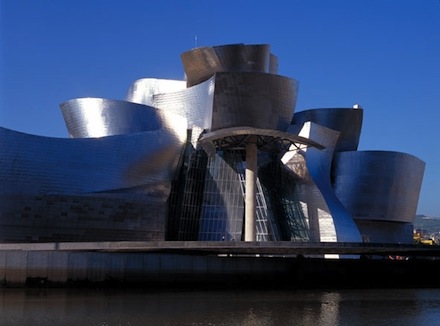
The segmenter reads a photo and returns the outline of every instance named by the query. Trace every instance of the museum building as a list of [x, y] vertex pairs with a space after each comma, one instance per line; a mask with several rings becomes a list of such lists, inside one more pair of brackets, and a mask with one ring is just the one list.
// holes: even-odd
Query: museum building
[[425, 166], [424, 162], [411, 154], [379, 150], [358, 151], [364, 112], [361, 107], [307, 109], [295, 113], [298, 85], [297, 80], [278, 74], [278, 58], [271, 53], [269, 44], [232, 44], [219, 46], [195, 48], [181, 54], [185, 76], [184, 80], [145, 78], [134, 81], [129, 87], [125, 99], [77, 98], [60, 104], [69, 138], [53, 138], [23, 133], [0, 127], [0, 242], [143, 241], [258, 241], [412, 243], [413, 227]]

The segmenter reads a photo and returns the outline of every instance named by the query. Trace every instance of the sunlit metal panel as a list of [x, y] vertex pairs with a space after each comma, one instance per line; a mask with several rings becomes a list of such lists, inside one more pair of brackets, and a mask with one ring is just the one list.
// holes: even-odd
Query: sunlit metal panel
[[308, 121], [310, 121], [320, 125], [339, 132], [339, 137], [335, 148], [335, 152], [344, 151], [352, 151], [357, 150], [360, 137], [363, 118], [363, 109], [341, 108], [322, 108], [317, 109], [313, 109], [296, 112], [294, 113], [292, 124], [301, 125]]
[[142, 79], [137, 81], [131, 86], [126, 99], [129, 101], [153, 106], [162, 111], [169, 112], [179, 115], [187, 119], [187, 129], [198, 127], [204, 129], [211, 129], [214, 88], [214, 77], [200, 84], [189, 88], [181, 87], [186, 83], [180, 81], [149, 79]]
[[[302, 137], [309, 138], [324, 145], [325, 149], [319, 149], [312, 147], [301, 150], [294, 149], [283, 156], [282, 161], [295, 175], [300, 185], [291, 185], [297, 188], [299, 200], [304, 203], [303, 207], [307, 210], [306, 215], [309, 219], [310, 226], [313, 237], [313, 232], [319, 232], [319, 241], [323, 241], [332, 242], [336, 241], [345, 242], [361, 242], [361, 236], [353, 218], [336, 196], [332, 187], [330, 176], [333, 153], [338, 140], [339, 132], [330, 129], [316, 124], [312, 122], [306, 122], [297, 135]], [[291, 126], [290, 132], [296, 132], [295, 126]]]
[[189, 88], [180, 91], [165, 93], [154, 94], [152, 105], [163, 111], [170, 112], [183, 116], [187, 121], [187, 128], [190, 129], [196, 127], [204, 129], [210, 129], [212, 123], [214, 91], [214, 77], [204, 82]]
[[186, 129], [177, 134], [174, 130], [164, 129], [148, 132], [98, 138], [74, 139], [63, 139], [37, 136], [17, 132], [0, 127], [0, 156], [2, 169], [0, 169], [0, 193], [56, 193], [60, 194], [94, 192], [98, 192], [142, 186], [156, 181], [170, 180], [174, 175], [178, 158], [181, 152], [186, 135]]
[[154, 131], [98, 138], [64, 139], [36, 136], [0, 128], [0, 197], [0, 241], [95, 241], [104, 240], [163, 239], [165, 222], [166, 202], [170, 192], [171, 182], [175, 175], [186, 134], [186, 129], [164, 128]]
[[186, 81], [180, 80], [159, 79], [153, 78], [143, 78], [135, 81], [131, 84], [127, 93], [125, 100], [131, 102], [154, 106], [153, 95], [174, 92], [182, 90], [186, 88]]
[[415, 216], [425, 167], [425, 163], [417, 157], [405, 153], [389, 151], [353, 151], [338, 153], [335, 157], [333, 173], [333, 184], [336, 194], [343, 204], [351, 213], [355, 219], [413, 223]]
[[78, 98], [63, 102], [60, 106], [70, 137], [75, 138], [102, 137], [106, 136], [157, 130], [162, 128], [162, 119], [158, 114], [156, 109], [150, 106], [132, 103], [126, 101], [112, 100], [100, 98]]

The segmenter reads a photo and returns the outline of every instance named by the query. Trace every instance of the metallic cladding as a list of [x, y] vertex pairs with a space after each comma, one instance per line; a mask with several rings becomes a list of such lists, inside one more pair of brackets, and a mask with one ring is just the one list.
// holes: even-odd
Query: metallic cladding
[[82, 241], [163, 240], [165, 232], [166, 203], [171, 189], [171, 182], [175, 176], [186, 134], [186, 129], [167, 129], [163, 128], [153, 131], [97, 138], [64, 139], [35, 136], [0, 128], [0, 198], [0, 241]]
[[0, 242], [59, 242], [82, 241], [122, 241], [145, 240], [163, 240], [165, 236], [166, 222], [163, 217], [166, 213], [167, 207], [166, 201], [143, 194], [127, 194], [114, 192], [116, 193], [72, 194], [65, 195], [55, 194], [16, 194], [0, 195], [1, 213]]
[[388, 222], [381, 220], [367, 220], [357, 219], [355, 221], [361, 233], [364, 242], [379, 243], [393, 243], [414, 244], [413, 236], [414, 228], [413, 223]]
[[187, 78], [188, 87], [195, 85], [208, 79], [213, 76], [216, 72], [253, 72], [276, 73], [278, 64], [276, 57], [271, 55], [270, 50], [270, 46], [266, 44], [255, 45], [235, 44], [226, 45], [211, 47], [202, 47], [193, 49], [182, 54], [181, 58]]
[[[295, 188], [298, 193], [297, 196], [302, 201], [306, 216], [308, 216], [311, 229], [311, 235], [319, 241], [330, 242], [361, 242], [361, 236], [357, 227], [351, 215], [342, 204], [336, 196], [332, 187], [330, 176], [331, 166], [334, 150], [338, 140], [339, 132], [330, 129], [311, 122], [306, 122], [301, 129], [298, 135], [315, 141], [324, 145], [325, 149], [318, 149], [311, 147], [299, 150], [295, 149], [285, 154], [282, 161], [288, 169], [292, 171], [298, 180], [297, 183], [302, 185]], [[319, 232], [319, 237], [313, 234]]]
[[149, 106], [123, 101], [98, 98], [79, 98], [64, 102], [60, 106], [69, 135], [73, 138], [101, 137], [115, 135], [157, 130], [162, 128], [162, 121], [155, 108]]
[[339, 108], [326, 108], [322, 109], [313, 109], [301, 111], [294, 114], [292, 124], [301, 125], [308, 121], [310, 121], [323, 126], [337, 131], [340, 133], [338, 141], [335, 148], [335, 152], [344, 151], [355, 151], [358, 147], [363, 119], [363, 109]]
[[336, 195], [356, 220], [364, 220], [412, 223], [415, 215], [425, 167], [425, 163], [419, 159], [409, 154], [389, 151], [353, 151], [351, 152], [343, 152], [336, 154], [332, 173], [333, 185]]
[[210, 78], [204, 82], [189, 88], [182, 87], [185, 83], [182, 85], [180, 81], [151, 79], [143, 79], [136, 81], [130, 88], [126, 100], [152, 106], [164, 112], [170, 112], [183, 117], [187, 120], [187, 128], [190, 129], [196, 127], [207, 129], [211, 128], [213, 102], [214, 92], [214, 78]]
[[230, 44], [226, 45], [193, 49], [181, 55], [187, 81], [146, 78], [136, 80], [129, 88], [124, 101], [96, 98], [79, 98], [64, 102], [60, 106], [70, 138], [53, 138], [31, 135], [0, 127], [0, 242], [164, 240], [242, 240], [245, 208], [245, 145], [249, 136], [257, 140], [256, 219], [256, 241], [325, 241], [360, 242], [365, 235], [370, 241], [390, 241], [407, 242], [413, 238], [408, 231], [415, 215], [425, 164], [414, 156], [402, 153], [381, 151], [357, 152], [363, 117], [363, 109], [313, 109], [295, 113], [298, 85], [296, 80], [278, 75], [278, 58], [271, 53], [269, 45]]
[[214, 78], [211, 78], [202, 83], [180, 91], [165, 93], [160, 93], [153, 96], [153, 101], [152, 105], [166, 112], [171, 112], [184, 117], [187, 121], [187, 128], [191, 129], [196, 127], [204, 129], [210, 129], [212, 124], [212, 116], [214, 93]]
[[[37, 136], [20, 133], [0, 127], [0, 136], [2, 140], [0, 148], [0, 163], [2, 167], [0, 171], [0, 195], [12, 193], [39, 194], [76, 194], [112, 191], [146, 186], [166, 181], [170, 182], [174, 176], [183, 146], [184, 138], [179, 138], [168, 130], [162, 129], [156, 131], [98, 138], [74, 139], [62, 139]], [[157, 189], [160, 194], [163, 189]]]
[[129, 88], [126, 95], [125, 100], [131, 102], [154, 106], [153, 96], [157, 94], [167, 93], [174, 92], [182, 90], [186, 88], [186, 81], [164, 79], [148, 78], [142, 78], [144, 79], [139, 79], [132, 83]]
[[212, 122], [212, 131], [220, 129], [235, 127], [249, 127], [285, 131], [290, 124], [296, 103], [298, 85], [295, 80], [282, 76], [263, 73], [256, 73], [252, 72], [242, 73], [226, 73], [215, 73], [215, 87]]

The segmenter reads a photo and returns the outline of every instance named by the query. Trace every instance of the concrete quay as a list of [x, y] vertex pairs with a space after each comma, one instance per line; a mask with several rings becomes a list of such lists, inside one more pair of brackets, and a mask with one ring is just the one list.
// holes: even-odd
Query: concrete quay
[[[320, 287], [440, 287], [440, 248], [432, 246], [393, 244], [325, 243], [262, 242], [198, 242], [194, 241], [166, 242], [79, 242], [47, 243], [0, 243], [0, 279], [4, 287], [80, 287], [84, 286], [117, 287], [141, 286], [146, 288], [169, 287], [223, 287], [228, 286], [301, 288]], [[342, 255], [340, 259], [323, 259], [335, 255]]]
[[115, 242], [63, 242], [41, 243], [0, 243], [0, 252], [5, 251], [67, 251], [76, 252], [80, 251], [101, 252], [174, 252], [182, 254], [210, 255], [214, 254], [259, 255], [380, 255], [386, 256], [393, 255], [419, 257], [440, 257], [440, 246], [415, 245], [411, 244], [351, 243], [324, 242], [314, 243], [302, 243], [285, 241], [267, 242], [249, 242], [233, 241], [229, 242], [221, 241], [117, 241]]

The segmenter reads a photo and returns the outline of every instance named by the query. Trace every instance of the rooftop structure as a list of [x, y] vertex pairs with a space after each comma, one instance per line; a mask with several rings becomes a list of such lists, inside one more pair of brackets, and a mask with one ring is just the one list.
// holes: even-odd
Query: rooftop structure
[[320, 108], [295, 112], [298, 84], [296, 80], [278, 74], [278, 58], [270, 52], [270, 45], [233, 44], [193, 49], [181, 54], [186, 80], [140, 79], [130, 85], [125, 99], [81, 98], [66, 101], [60, 105], [69, 136], [65, 139], [26, 134], [0, 127], [0, 242], [163, 241], [244, 241], [345, 242], [412, 243], [414, 221], [425, 167], [425, 163], [411, 154], [387, 151], [358, 151], [364, 110], [359, 105], [349, 108]]

